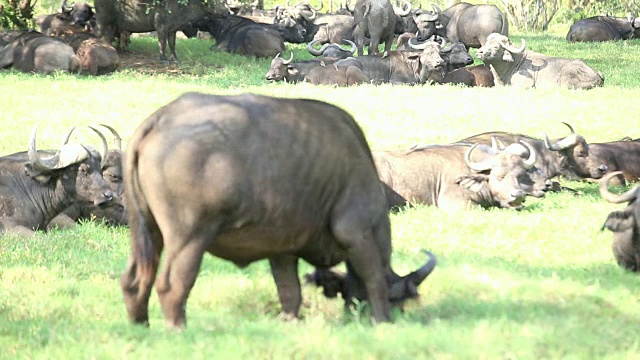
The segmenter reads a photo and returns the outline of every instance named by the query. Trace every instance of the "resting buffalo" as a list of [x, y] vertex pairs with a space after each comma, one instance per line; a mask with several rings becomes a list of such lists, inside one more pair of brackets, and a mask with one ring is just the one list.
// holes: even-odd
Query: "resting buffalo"
[[85, 72], [95, 76], [114, 72], [120, 67], [120, 58], [115, 48], [110, 44], [100, 39], [94, 38], [84, 40], [80, 43], [76, 51], [78, 57], [82, 66], [82, 72]]
[[338, 66], [335, 63], [339, 58], [321, 58], [299, 62], [292, 62], [293, 58], [292, 52], [289, 59], [282, 58], [279, 54], [275, 56], [271, 63], [270, 68], [265, 77], [268, 81], [285, 81], [290, 83], [307, 82], [318, 85], [334, 85], [345, 86], [370, 82], [370, 79], [358, 67], [350, 65]]
[[526, 45], [523, 38], [521, 47], [514, 47], [506, 36], [495, 33], [489, 36], [486, 43], [476, 52], [476, 56], [494, 69], [496, 83], [528, 88], [553, 88], [560, 87], [572, 89], [590, 89], [604, 84], [604, 78], [603, 74], [591, 68], [581, 60], [546, 56], [526, 49]]
[[35, 31], [31, 31], [20, 35], [0, 50], [0, 68], [12, 67], [23, 72], [33, 72], [45, 74], [49, 74], [56, 71], [67, 71], [77, 73], [81, 72], [81, 64], [72, 47], [68, 45], [59, 39], [50, 37]]
[[370, 41], [368, 52], [369, 55], [379, 54], [378, 47], [379, 43], [384, 43], [384, 54], [387, 54], [391, 49], [395, 36], [395, 31], [397, 15], [401, 16], [409, 13], [411, 9], [410, 3], [406, 2], [409, 6], [404, 10], [394, 7], [389, 0], [357, 0], [354, 11], [354, 22], [353, 37], [358, 49], [358, 56], [362, 56], [365, 36], [369, 33]]
[[617, 185], [625, 185], [626, 181], [636, 182], [640, 180], [640, 139], [630, 140], [601, 143], [589, 143], [589, 153], [601, 161], [608, 168], [608, 172], [619, 171], [622, 173], [610, 182]]
[[[57, 215], [74, 203], [91, 203], [97, 206], [107, 206], [115, 196], [100, 173], [102, 156], [91, 147], [78, 144], [67, 144], [68, 136], [60, 150], [52, 154], [48, 152], [37, 152], [36, 147], [36, 129], [34, 128], [29, 143], [28, 151], [0, 157], [0, 228], [0, 232], [7, 232], [33, 236], [35, 230], [42, 229]], [[94, 129], [103, 140], [105, 154], [107, 150], [107, 145], [103, 135]]]
[[107, 125], [101, 125], [111, 131], [115, 138], [116, 142], [116, 148], [108, 150], [101, 163], [101, 172], [104, 179], [109, 187], [112, 191], [114, 197], [112, 202], [106, 205], [97, 206], [92, 203], [84, 203], [76, 202], [62, 213], [49, 222], [47, 228], [69, 228], [74, 226], [78, 221], [98, 219], [108, 225], [127, 225], [127, 217], [124, 194], [124, 185], [122, 179], [122, 174], [123, 152], [121, 149], [121, 140], [120, 136], [115, 129]]
[[486, 4], [474, 5], [462, 2], [452, 6], [442, 12], [436, 5], [432, 5], [435, 12], [429, 12], [425, 11], [419, 12], [414, 15], [414, 20], [418, 28], [418, 40], [423, 41], [437, 35], [447, 39], [452, 42], [459, 41], [463, 43], [469, 48], [478, 48], [485, 45], [488, 36], [492, 33], [498, 33], [508, 37], [508, 21], [506, 15], [495, 6]]
[[36, 24], [39, 31], [45, 34], [59, 36], [63, 33], [70, 27], [77, 26], [78, 30], [83, 30], [94, 17], [93, 8], [87, 2], [73, 3], [69, 7], [66, 0], [64, 0], [60, 8], [60, 12], [55, 14], [41, 15], [36, 18]]
[[[515, 208], [521, 208], [526, 196], [533, 192], [533, 183], [527, 170], [535, 165], [536, 151], [530, 151], [527, 158], [522, 158], [520, 151], [516, 154], [506, 150], [496, 152], [483, 148], [484, 151], [476, 151], [476, 156], [480, 155], [479, 159], [471, 159], [472, 154], [479, 144], [453, 144], [441, 145], [423, 146], [402, 152], [373, 151], [373, 155], [380, 178], [387, 186], [387, 196], [390, 207], [404, 206], [407, 202], [433, 205], [446, 210], [460, 210], [471, 206]], [[529, 148], [529, 144], [523, 143]]]
[[441, 45], [433, 41], [429, 41], [414, 46], [421, 51], [390, 51], [386, 56], [368, 55], [348, 58], [336, 61], [336, 65], [341, 66], [356, 66], [363, 72], [370, 81], [377, 84], [383, 83], [402, 84], [421, 84], [429, 82], [442, 82], [444, 71], [444, 60], [440, 57]]
[[[217, 1], [189, 0], [176, 0], [154, 1], [150, 2], [146, 0], [95, 0], [96, 24], [96, 34], [104, 40], [111, 44], [116, 34], [157, 31], [160, 53], [160, 60], [165, 61], [169, 60], [174, 61], [178, 60], [175, 50], [176, 32], [184, 25], [205, 15], [224, 14], [228, 13], [221, 3]], [[166, 48], [168, 42], [171, 57], [166, 56]]]
[[[221, 96], [187, 93], [154, 113], [135, 130], [127, 147], [124, 175], [132, 243], [130, 259], [120, 280], [130, 321], [148, 324], [148, 303], [154, 279], [166, 323], [175, 327], [185, 327], [186, 301], [195, 281], [205, 251], [244, 267], [259, 259], [268, 258], [285, 317], [298, 317], [301, 303], [301, 290], [298, 275], [298, 263], [300, 258], [323, 270], [346, 260], [349, 277], [349, 299], [365, 293], [370, 304], [373, 320], [380, 322], [390, 321], [391, 300], [400, 300], [417, 295], [416, 287], [425, 279], [433, 268], [433, 259], [413, 273], [400, 277], [391, 269], [391, 233], [385, 198], [365, 136], [354, 119], [346, 112], [332, 105], [315, 100], [283, 99], [257, 95]], [[156, 274], [163, 249], [164, 265], [156, 281]]]
[[488, 132], [476, 135], [460, 140], [459, 143], [470, 143], [491, 144], [492, 139], [506, 143], [525, 141], [536, 150], [536, 166], [550, 179], [561, 175], [583, 179], [590, 178], [599, 179], [606, 173], [608, 168], [604, 161], [598, 156], [590, 153], [590, 146], [582, 135], [575, 133], [574, 129], [567, 123], [562, 122], [572, 131], [568, 136], [552, 140], [545, 134], [545, 139], [534, 138], [526, 135], [503, 132]]
[[570, 28], [566, 38], [570, 42], [588, 42], [621, 40], [640, 37], [640, 19], [635, 18], [617, 18], [606, 16], [596, 16], [589, 18], [576, 21]]
[[600, 183], [600, 192], [602, 197], [606, 200], [613, 203], [621, 203], [628, 202], [627, 207], [621, 211], [615, 211], [609, 214], [605, 223], [601, 229], [607, 228], [614, 233], [613, 247], [613, 253], [618, 265], [630, 271], [640, 272], [640, 200], [640, 186], [635, 187], [622, 194], [613, 194], [608, 189], [609, 180], [621, 174], [617, 172], [613, 172], [605, 176]]
[[285, 46], [282, 38], [278, 31], [265, 24], [260, 24], [244, 17], [231, 15], [221, 17], [217, 16], [211, 17], [204, 17], [195, 22], [195, 26], [201, 30], [209, 32], [215, 39], [216, 43], [215, 47], [226, 51], [248, 56], [259, 57], [272, 57], [284, 51]]

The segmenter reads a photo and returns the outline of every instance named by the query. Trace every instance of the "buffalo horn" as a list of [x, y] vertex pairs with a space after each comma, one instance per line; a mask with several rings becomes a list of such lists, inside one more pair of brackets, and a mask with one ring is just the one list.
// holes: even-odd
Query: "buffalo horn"
[[87, 150], [82, 145], [76, 144], [64, 144], [61, 148], [55, 155], [45, 159], [40, 159], [37, 154], [36, 141], [37, 126], [34, 126], [30, 139], [28, 149], [28, 153], [29, 161], [34, 170], [36, 170], [42, 173], [48, 173], [54, 170], [60, 169], [65, 167], [82, 161], [87, 158], [88, 154]]
[[432, 8], [433, 8], [435, 13], [438, 14], [440, 14], [442, 12], [440, 8], [437, 5], [432, 3]]
[[354, 54], [357, 49], [357, 48], [356, 44], [352, 41], [347, 39], [343, 39], [343, 42], [348, 44], [351, 45], [351, 49], [349, 51], [352, 53], [350, 54]]
[[349, 7], [351, 3], [349, 0], [346, 0], [345, 3], [345, 7], [349, 12], [353, 13], [355, 10], [355, 5], [351, 8]]
[[[292, 62], [293, 58], [293, 52], [290, 53], [290, 58], [288, 60], [284, 60], [284, 57], [283, 60], [283, 64], [286, 65], [290, 64]], [[276, 55], [276, 57], [280, 56], [278, 55], [280, 54]]]
[[313, 21], [317, 16], [316, 10], [313, 7], [309, 6], [308, 7], [309, 11], [304, 10], [300, 10], [300, 14], [305, 20], [309, 21]]
[[521, 39], [521, 47], [519, 48], [514, 47], [512, 44], [508, 44], [503, 47], [510, 52], [515, 54], [519, 54], [523, 52], [526, 48], [526, 43], [524, 39]]
[[393, 6], [395, 14], [399, 16], [406, 16], [411, 12], [412, 6], [410, 2], [406, 0], [402, 0], [400, 1], [404, 3], [404, 7]]
[[28, 149], [28, 155], [29, 161], [31, 165], [34, 169], [43, 173], [47, 173], [51, 171], [56, 169], [56, 165], [58, 164], [59, 156], [58, 154], [46, 159], [40, 159], [37, 155], [36, 145], [36, 141], [37, 125], [33, 129], [30, 138]]
[[473, 151], [479, 144], [477, 143], [472, 146], [465, 152], [464, 159], [465, 162], [469, 168], [475, 171], [480, 172], [488, 170], [493, 166], [493, 158], [490, 158], [481, 162], [473, 162], [470, 157]]
[[612, 203], [621, 203], [631, 201], [637, 198], [640, 194], [640, 186], [637, 186], [621, 194], [616, 194], [609, 191], [608, 186], [611, 179], [616, 176], [622, 175], [624, 173], [621, 171], [617, 171], [606, 174], [600, 181], [599, 190], [602, 198]]
[[71, 136], [75, 129], [75, 126], [73, 126], [69, 131], [65, 137], [63, 142], [62, 145], [62, 146], [66, 145], [69, 141]]
[[396, 301], [418, 296], [417, 288], [427, 277], [434, 269], [437, 263], [436, 257], [430, 251], [422, 250], [429, 256], [429, 260], [421, 267], [417, 270], [401, 278], [392, 284], [389, 291], [389, 297], [391, 301]]
[[321, 49], [316, 50], [313, 46], [319, 40], [315, 39], [313, 40], [307, 44], [307, 49], [309, 53], [315, 56], [321, 56], [326, 49], [330, 44], [328, 43], [323, 44], [320, 48]]
[[100, 167], [102, 168], [106, 163], [108, 150], [108, 146], [107, 141], [105, 137], [100, 131], [95, 128], [91, 126], [88, 127], [98, 134], [102, 141], [103, 145], [103, 151], [101, 155], [101, 160]]
[[549, 149], [553, 151], [558, 151], [566, 149], [574, 146], [578, 144], [578, 139], [573, 128], [567, 122], [562, 122], [571, 130], [571, 134], [563, 139], [558, 141], [552, 145], [547, 135], [548, 134], [544, 134], [545, 140], [545, 146]]
[[408, 43], [411, 48], [421, 50], [425, 49], [427, 46], [427, 44], [428, 40], [423, 42], [422, 43], [418, 42], [417, 37], [411, 37], [413, 38], [409, 38]]
[[112, 127], [108, 125], [104, 124], [98, 124], [101, 126], [108, 129], [113, 135], [118, 150], [122, 150], [121, 146], [122, 140], [118, 132]]
[[446, 47], [449, 43], [447, 39], [446, 38], [442, 38], [442, 42], [440, 44], [440, 48], [442, 52], [450, 52], [453, 48], [453, 46], [451, 46], [447, 49], [445, 49]]
[[534, 148], [527, 142], [522, 140], [518, 141], [525, 146], [529, 151], [529, 155], [528, 158], [523, 160], [523, 164], [526, 169], [530, 169], [531, 168], [535, 165], [536, 159], [536, 152]]

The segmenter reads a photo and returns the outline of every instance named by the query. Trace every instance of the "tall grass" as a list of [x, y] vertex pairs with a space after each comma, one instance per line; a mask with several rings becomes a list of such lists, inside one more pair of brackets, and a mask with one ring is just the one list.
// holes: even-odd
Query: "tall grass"
[[[188, 303], [188, 330], [178, 334], [165, 331], [156, 295], [151, 295], [151, 329], [128, 325], [118, 281], [129, 251], [128, 230], [87, 222], [72, 230], [45, 232], [33, 238], [0, 236], [0, 358], [223, 358], [227, 359], [316, 358], [398, 359], [519, 358], [637, 358], [640, 351], [639, 276], [621, 270], [613, 259], [610, 246], [612, 235], [599, 230], [608, 213], [622, 206], [603, 202], [592, 183], [564, 182], [580, 193], [553, 193], [542, 199], [528, 200], [522, 212], [496, 209], [446, 213], [424, 205], [392, 215], [393, 267], [400, 273], [407, 273], [425, 260], [419, 249], [428, 248], [438, 256], [439, 266], [419, 290], [422, 297], [394, 314], [395, 323], [370, 326], [366, 312], [344, 312], [341, 301], [325, 299], [317, 288], [303, 287], [303, 319], [293, 323], [278, 320], [279, 303], [266, 261], [259, 261], [244, 269], [207, 255]], [[177, 44], [183, 75], [147, 75], [128, 69], [100, 78], [62, 74], [46, 76], [0, 71], [0, 117], [4, 126], [0, 148], [2, 155], [26, 149], [30, 129], [37, 124], [39, 148], [55, 148], [71, 125], [81, 127], [74, 140], [97, 144], [99, 140], [81, 125], [104, 123], [113, 125], [126, 140], [140, 123], [155, 110], [188, 90], [227, 95], [248, 92], [291, 98], [300, 97], [323, 100], [344, 108], [358, 120], [373, 149], [398, 149], [417, 143], [448, 143], [487, 130], [505, 130], [538, 136], [543, 131], [554, 137], [568, 133], [561, 121], [569, 122], [590, 142], [615, 140], [625, 136], [640, 137], [638, 126], [640, 71], [635, 58], [640, 52], [638, 40], [600, 44], [567, 44], [562, 36], [522, 34], [531, 49], [551, 55], [581, 58], [606, 75], [605, 87], [587, 91], [465, 88], [453, 86], [362, 86], [339, 88], [301, 84], [269, 84], [263, 79], [271, 61], [208, 51], [208, 41], [182, 40]], [[134, 39], [131, 51], [156, 57], [157, 46], [154, 39]], [[302, 46], [289, 46], [297, 58], [307, 58]], [[305, 263], [299, 273], [310, 270]]]

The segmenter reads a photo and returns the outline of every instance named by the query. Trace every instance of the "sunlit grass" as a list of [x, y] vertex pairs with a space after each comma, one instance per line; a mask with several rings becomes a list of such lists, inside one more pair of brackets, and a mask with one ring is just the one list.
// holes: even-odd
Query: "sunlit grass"
[[[495, 209], [447, 213], [423, 205], [391, 215], [394, 251], [392, 265], [402, 275], [425, 261], [420, 249], [428, 249], [438, 256], [439, 266], [420, 288], [421, 298], [405, 305], [404, 313], [394, 312], [395, 323], [371, 327], [365, 313], [345, 313], [340, 299], [325, 299], [315, 287], [303, 287], [303, 320], [288, 324], [278, 319], [279, 303], [267, 262], [261, 260], [244, 269], [208, 255], [188, 303], [188, 330], [178, 334], [165, 331], [155, 292], [150, 303], [151, 330], [128, 325], [118, 281], [129, 251], [128, 230], [87, 223], [69, 231], [55, 231], [29, 239], [6, 236], [0, 238], [0, 358], [207, 358], [242, 359], [305, 358], [322, 359], [595, 358], [638, 358], [640, 342], [639, 278], [618, 268], [611, 253], [611, 233], [599, 230], [609, 212], [621, 207], [600, 200], [595, 183], [564, 182], [581, 195], [564, 192], [528, 201], [522, 212]], [[38, 148], [55, 148], [71, 125], [80, 126], [74, 141], [99, 142], [83, 125], [105, 123], [113, 125], [126, 140], [143, 119], [187, 90], [227, 95], [248, 92], [291, 98], [313, 98], [336, 104], [351, 113], [363, 129], [373, 149], [398, 149], [417, 143], [447, 143], [488, 130], [505, 130], [538, 136], [545, 131], [553, 138], [566, 135], [565, 120], [591, 142], [616, 140], [625, 136], [640, 137], [638, 128], [640, 73], [636, 58], [640, 50], [639, 40], [600, 44], [566, 44], [563, 35], [522, 35], [531, 49], [551, 55], [581, 58], [606, 75], [605, 87], [587, 91], [554, 90], [476, 89], [447, 86], [359, 86], [347, 88], [268, 83], [263, 79], [271, 59], [251, 59], [209, 50], [210, 41], [182, 40], [177, 44], [183, 75], [145, 75], [131, 70], [98, 77], [66, 75], [43, 76], [0, 71], [0, 118], [4, 124], [0, 152], [5, 154], [26, 149], [30, 129], [38, 124]], [[132, 52], [156, 55], [157, 46], [154, 38], [133, 39]], [[302, 45], [290, 46], [296, 58], [309, 58]], [[303, 263], [300, 273], [311, 270]], [[519, 42], [520, 33], [511, 37]]]

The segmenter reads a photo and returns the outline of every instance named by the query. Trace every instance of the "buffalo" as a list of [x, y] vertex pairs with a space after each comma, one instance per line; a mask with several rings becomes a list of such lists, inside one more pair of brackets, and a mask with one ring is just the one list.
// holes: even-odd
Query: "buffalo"
[[[36, 151], [36, 128], [34, 127], [29, 143], [28, 151], [0, 157], [0, 227], [0, 231], [30, 236], [38, 229], [43, 229], [52, 219], [74, 203], [83, 204], [91, 203], [96, 206], [108, 206], [113, 199], [114, 195], [101, 174], [102, 156], [92, 147], [79, 144], [67, 144], [70, 132], [61, 148], [56, 153]], [[107, 153], [107, 142], [102, 134], [93, 129], [103, 139], [103, 153]]]
[[[433, 271], [434, 257], [419, 269], [401, 278], [391, 269], [391, 232], [385, 198], [365, 136], [354, 119], [342, 109], [320, 101], [301, 99], [282, 99], [258, 95], [220, 96], [196, 93], [187, 93], [158, 110], [140, 125], [131, 138], [127, 147], [124, 175], [131, 235], [131, 255], [120, 281], [129, 318], [133, 323], [148, 324], [148, 303], [154, 280], [166, 324], [179, 328], [186, 326], [186, 300], [195, 282], [205, 251], [244, 267], [262, 258], [269, 260], [284, 315], [288, 318], [298, 317], [301, 303], [301, 287], [297, 272], [299, 258], [323, 270], [342, 262], [347, 262], [349, 299], [363, 295], [370, 302], [372, 318], [377, 322], [391, 321], [391, 302], [417, 295], [416, 287]], [[164, 249], [164, 264], [160, 274], [155, 278]], [[150, 170], [155, 176], [145, 176]]]
[[83, 71], [95, 76], [114, 72], [120, 67], [120, 58], [115, 48], [110, 44], [100, 39], [94, 38], [90, 38], [81, 42], [76, 51], [76, 54], [80, 61]]
[[622, 194], [615, 194], [610, 192], [608, 188], [609, 181], [615, 177], [621, 175], [619, 172], [611, 172], [601, 179], [599, 188], [601, 196], [610, 203], [621, 203], [628, 202], [627, 207], [621, 211], [615, 211], [609, 214], [602, 228], [606, 228], [614, 233], [614, 238], [612, 247], [614, 256], [619, 266], [627, 270], [635, 272], [640, 272], [640, 200], [640, 186], [636, 186]]
[[407, 2], [409, 9], [402, 10], [394, 7], [389, 0], [357, 0], [354, 12], [354, 22], [353, 37], [358, 49], [358, 56], [362, 56], [365, 36], [369, 33], [370, 41], [368, 52], [369, 56], [378, 54], [378, 46], [382, 41], [384, 44], [384, 54], [388, 54], [394, 41], [397, 16], [407, 15], [410, 11], [410, 4]]
[[625, 185], [626, 181], [635, 182], [640, 180], [640, 138], [633, 140], [627, 140], [599, 143], [589, 143], [589, 151], [590, 155], [598, 159], [606, 166], [608, 172], [620, 171], [620, 175], [613, 178], [610, 182], [616, 185]]
[[364, 74], [360, 68], [349, 64], [340, 66], [335, 65], [338, 58], [321, 58], [299, 62], [293, 62], [293, 53], [291, 53], [290, 59], [283, 59], [278, 53], [273, 59], [269, 70], [265, 76], [266, 80], [271, 81], [285, 81], [290, 83], [307, 82], [318, 85], [339, 85], [343, 86], [369, 82], [369, 78]]
[[422, 11], [418, 12], [414, 15], [414, 20], [417, 25], [418, 31], [418, 40], [423, 41], [428, 39], [435, 35], [445, 38], [452, 42], [460, 41], [469, 48], [478, 48], [486, 44], [487, 39], [491, 33], [498, 33], [508, 37], [508, 21], [506, 15], [494, 5], [482, 4], [476, 5], [463, 2], [455, 4], [442, 12], [436, 5], [432, 5], [434, 10], [433, 12]]
[[442, 83], [444, 72], [444, 61], [440, 55], [442, 45], [432, 41], [427, 41], [420, 44], [409, 43], [417, 50], [411, 51], [390, 51], [387, 56], [369, 55], [354, 57], [338, 60], [335, 64], [339, 66], [356, 66], [374, 83], [378, 84], [382, 83], [403, 84], [422, 84], [432, 82]]
[[590, 89], [604, 84], [604, 75], [590, 67], [581, 60], [546, 56], [526, 49], [526, 44], [523, 38], [521, 47], [514, 46], [506, 36], [494, 32], [487, 38], [487, 42], [476, 51], [476, 56], [486, 64], [493, 68], [496, 83], [527, 88], [554, 88], [559, 87], [573, 89]]
[[622, 40], [640, 37], [640, 19], [635, 18], [618, 18], [607, 16], [596, 16], [576, 21], [570, 28], [566, 37], [567, 41], [572, 42], [588, 42], [607, 41]]
[[56, 71], [67, 71], [77, 73], [81, 72], [81, 64], [72, 47], [68, 45], [60, 39], [50, 37], [35, 31], [31, 31], [21, 34], [0, 50], [0, 68], [5, 68], [12, 67], [23, 72], [33, 72], [45, 74], [49, 74]]
[[[450, 145], [431, 145], [412, 148], [408, 151], [374, 151], [373, 155], [380, 178], [388, 187], [386, 189], [389, 207], [393, 208], [411, 203], [419, 203], [436, 206], [446, 210], [461, 210], [471, 206], [512, 208], [521, 209], [526, 195], [533, 193], [534, 184], [527, 170], [534, 166], [536, 155], [532, 148], [528, 153], [528, 157], [522, 157], [522, 152], [513, 153], [511, 148], [496, 152], [479, 146], [479, 144], [452, 144]], [[472, 153], [477, 149], [475, 155], [480, 157], [472, 160]], [[524, 146], [531, 148], [527, 143], [523, 142]]]
[[200, 30], [207, 31], [216, 39], [216, 47], [223, 50], [248, 56], [259, 57], [272, 57], [284, 51], [284, 42], [279, 32], [265, 24], [260, 24], [244, 17], [232, 15], [222, 16], [218, 16], [201, 18], [195, 24]]

